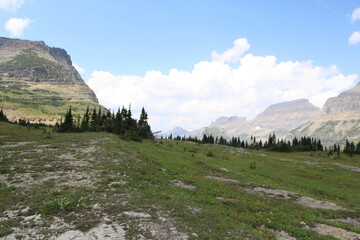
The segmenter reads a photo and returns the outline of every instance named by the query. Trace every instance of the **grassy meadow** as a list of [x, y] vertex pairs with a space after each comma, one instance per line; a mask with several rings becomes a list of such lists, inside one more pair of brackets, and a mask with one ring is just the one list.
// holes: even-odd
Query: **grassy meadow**
[[[326, 152], [281, 153], [234, 148], [225, 146], [198, 144], [165, 140], [135, 142], [122, 140], [118, 136], [107, 133], [55, 133], [49, 128], [24, 127], [7, 123], [0, 123], [0, 240], [12, 235], [22, 239], [32, 231], [46, 239], [52, 239], [70, 229], [85, 232], [102, 223], [119, 223], [126, 232], [126, 239], [212, 239], [279, 239], [282, 233], [290, 239], [340, 239], [333, 236], [322, 234], [317, 230], [320, 224], [360, 234], [360, 225], [347, 223], [344, 219], [360, 219], [360, 156], [350, 157], [344, 154], [327, 156]], [[329, 208], [316, 208], [299, 203], [309, 198], [323, 201], [321, 205], [330, 204]], [[277, 194], [270, 190], [285, 190]]]

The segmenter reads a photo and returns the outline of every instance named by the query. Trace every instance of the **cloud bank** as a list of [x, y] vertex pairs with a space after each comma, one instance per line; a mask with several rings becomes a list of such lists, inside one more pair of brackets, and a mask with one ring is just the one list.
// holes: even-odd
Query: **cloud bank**
[[4, 27], [6, 30], [10, 32], [10, 36], [13, 37], [22, 37], [24, 32], [26, 28], [28, 28], [30, 24], [30, 20], [26, 18], [11, 18], [5, 23]]
[[27, 0], [0, 0], [0, 9], [1, 9], [9, 11], [13, 11], [14, 12], [22, 6]]
[[143, 76], [115, 75], [109, 72], [101, 71], [94, 71], [87, 84], [94, 90], [101, 103], [107, 107], [115, 109], [120, 105], [131, 103], [133, 109], [140, 110], [143, 105], [147, 109], [153, 130], [165, 130], [179, 125], [188, 129], [195, 129], [206, 125], [220, 116], [245, 116], [252, 118], [271, 104], [302, 98], [308, 98], [315, 105], [322, 107], [327, 98], [335, 96], [340, 92], [353, 86], [357, 79], [358, 75], [343, 75], [336, 66], [325, 67], [315, 66], [312, 61], [301, 62], [297, 61], [277, 62], [276, 56], [256, 56], [249, 54], [241, 55], [251, 47], [246, 39], [239, 39], [234, 41], [234, 46], [222, 53], [212, 52], [212, 60], [200, 62], [194, 65], [192, 71], [182, 71], [174, 68], [170, 70], [168, 74], [153, 70], [149, 71]]

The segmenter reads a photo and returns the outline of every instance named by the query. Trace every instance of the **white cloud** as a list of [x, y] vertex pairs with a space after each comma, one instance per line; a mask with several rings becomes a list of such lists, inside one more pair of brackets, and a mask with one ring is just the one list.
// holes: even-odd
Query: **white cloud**
[[359, 43], [360, 41], [360, 32], [358, 31], [355, 32], [354, 31], [348, 40], [349, 44], [350, 45], [354, 45]]
[[11, 18], [5, 23], [4, 27], [6, 30], [10, 32], [10, 36], [13, 37], [22, 37], [24, 32], [26, 28], [28, 28], [30, 24], [30, 20], [26, 18]]
[[351, 16], [351, 22], [353, 23], [359, 20], [360, 20], [360, 8], [356, 8], [356, 10], [355, 8]]
[[74, 68], [79, 72], [77, 73], [84, 74], [86, 72], [85, 69], [81, 68], [80, 66], [73, 62], [72, 64]]
[[[191, 130], [207, 125], [220, 116], [246, 116], [251, 118], [262, 111], [271, 104], [302, 98], [306, 98], [321, 108], [327, 98], [335, 96], [340, 92], [353, 86], [357, 79], [358, 75], [343, 75], [336, 66], [325, 67], [315, 66], [311, 61], [301, 62], [295, 61], [277, 62], [275, 56], [256, 56], [249, 54], [238, 58], [239, 65], [235, 67], [223, 62], [233, 58], [226, 54], [232, 51], [230, 49], [216, 56], [221, 56], [222, 60], [204, 61], [195, 64], [192, 71], [181, 71], [177, 69], [171, 69], [168, 75], [157, 71], [149, 71], [143, 76], [117, 76], [109, 72], [97, 71], [93, 72], [88, 84], [95, 92], [103, 105], [115, 109], [119, 106], [131, 103], [134, 110], [140, 110], [143, 105], [148, 112], [153, 130], [164, 130], [177, 126], [181, 126]], [[239, 53], [245, 50], [234, 51]]]
[[245, 52], [250, 49], [250, 45], [247, 40], [246, 38], [242, 38], [238, 39], [233, 42], [234, 46], [231, 48], [227, 49], [224, 53], [218, 54], [217, 51], [213, 51], [211, 55], [212, 55], [213, 60], [221, 62], [225, 62], [234, 63], [238, 62], [240, 60], [240, 56]]
[[9, 11], [13, 11], [14, 12], [22, 6], [27, 0], [0, 0], [0, 9], [1, 9]]

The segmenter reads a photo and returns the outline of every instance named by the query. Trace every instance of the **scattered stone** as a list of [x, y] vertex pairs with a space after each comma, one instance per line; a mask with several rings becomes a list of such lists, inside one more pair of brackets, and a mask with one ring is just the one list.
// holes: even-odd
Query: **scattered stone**
[[92, 240], [92, 239], [113, 240], [125, 240], [125, 231], [120, 224], [110, 224], [112, 225], [105, 224], [101, 224], [97, 227], [93, 228], [89, 231], [86, 233], [76, 230], [77, 231], [71, 230], [66, 232], [61, 235], [54, 240], [83, 240], [87, 239]]
[[286, 232], [285, 231], [281, 231], [273, 230], [273, 231], [277, 236], [277, 240], [297, 240], [297, 238], [293, 237]]
[[223, 201], [236, 201], [236, 199], [228, 198], [220, 197], [216, 197], [216, 199]]
[[225, 172], [229, 172], [229, 170], [225, 168], [220, 168], [220, 170]]
[[175, 179], [170, 182], [175, 186], [183, 188], [188, 190], [192, 190], [196, 188], [196, 187], [192, 185], [186, 184], [181, 181]]
[[344, 240], [359, 240], [360, 238], [360, 234], [358, 233], [348, 231], [341, 228], [339, 228], [331, 226], [324, 224], [315, 224], [315, 227], [311, 228], [313, 230], [319, 233], [324, 235], [328, 235]]
[[29, 221], [33, 220], [37, 222], [41, 220], [41, 214], [37, 214], [39, 215], [33, 215], [24, 217], [24, 219], [25, 221]]
[[141, 218], [151, 218], [151, 215], [147, 213], [137, 212], [130, 211], [126, 211], [125, 213], [124, 211], [124, 214], [132, 217]]
[[359, 167], [348, 165], [343, 164], [339, 163], [333, 163], [333, 165], [335, 165], [341, 168], [347, 169], [355, 172], [360, 172], [360, 167]]
[[360, 219], [354, 219], [349, 217], [345, 219], [330, 219], [329, 221], [339, 222], [352, 225], [360, 228]]
[[242, 148], [235, 148], [227, 147], [225, 151], [225, 152], [236, 155], [244, 154], [251, 155], [250, 153], [246, 151]]
[[154, 222], [144, 221], [139, 224], [140, 229], [141, 229], [146, 232], [150, 233], [151, 236], [155, 239], [177, 240], [186, 240], [188, 239], [188, 235], [184, 233], [178, 231], [174, 224], [174, 222], [169, 219], [165, 222], [161, 222], [161, 224]]
[[55, 231], [56, 230], [61, 230], [72, 229], [74, 226], [65, 222], [62, 218], [56, 217], [54, 217], [53, 221], [49, 228], [49, 230]]
[[206, 178], [219, 181], [224, 182], [241, 183], [237, 180], [231, 179], [221, 177], [213, 176], [205, 176], [205, 178]]
[[111, 188], [113, 186], [116, 185], [123, 185], [127, 184], [127, 181], [121, 181], [123, 180], [120, 181], [112, 182], [108, 184]]
[[10, 142], [6, 144], [1, 146], [3, 148], [10, 148], [22, 146], [34, 143], [35, 142]]
[[94, 171], [78, 171], [73, 170], [69, 171], [63, 171], [45, 172], [35, 178], [33, 177], [33, 173], [16, 173], [14, 176], [12, 181], [8, 181], [7, 174], [0, 174], [0, 182], [2, 182], [9, 186], [26, 189], [30, 189], [47, 181], [55, 180], [55, 186], [61, 186], [84, 187], [93, 188], [95, 184], [99, 181], [99, 174]]
[[307, 224], [303, 221], [302, 221], [299, 223], [303, 226], [307, 226]]
[[89, 146], [84, 148], [84, 147], [79, 150], [81, 153], [86, 153], [84, 154], [93, 153], [99, 151], [100, 149], [99, 147], [92, 145], [93, 146]]
[[96, 210], [97, 210], [101, 209], [100, 205], [97, 203], [95, 204], [94, 204], [92, 208]]
[[296, 200], [296, 203], [300, 205], [302, 205], [308, 207], [319, 209], [338, 210], [347, 210], [347, 209], [334, 203], [319, 200], [308, 197], [305, 197], [301, 196], [300, 198]]
[[69, 161], [76, 160], [75, 156], [73, 154], [69, 153], [64, 153], [62, 154], [57, 156], [57, 158], [59, 158], [61, 160], [67, 160]]
[[317, 209], [338, 210], [347, 210], [347, 209], [334, 203], [319, 200], [308, 197], [304, 197], [296, 193], [284, 190], [273, 189], [269, 189], [260, 187], [255, 187], [257, 188], [249, 189], [243, 189], [246, 191], [250, 193], [255, 193], [260, 194], [264, 196], [281, 198], [286, 199], [294, 199], [297, 204], [308, 207]]
[[201, 208], [192, 206], [187, 206], [187, 210], [188, 209], [194, 214], [201, 212], [203, 210]]

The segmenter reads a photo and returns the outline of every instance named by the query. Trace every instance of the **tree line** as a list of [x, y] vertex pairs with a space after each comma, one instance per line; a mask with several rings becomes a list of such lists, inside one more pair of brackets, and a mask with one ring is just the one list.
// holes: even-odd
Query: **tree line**
[[250, 141], [246, 140], [241, 140], [240, 137], [234, 137], [227, 139], [221, 136], [219, 137], [215, 137], [211, 135], [204, 134], [200, 140], [196, 137], [189, 136], [187, 137], [183, 136], [183, 137], [178, 136], [173, 139], [172, 134], [165, 138], [181, 141], [189, 141], [206, 144], [217, 144], [230, 146], [235, 147], [247, 148], [260, 149], [266, 149], [272, 151], [285, 152], [308, 151], [324, 151], [324, 148], [320, 140], [308, 137], [295, 138], [291, 141], [287, 141], [282, 139], [277, 139], [276, 134], [274, 133], [269, 135], [269, 139], [264, 142], [260, 139], [259, 141], [253, 136], [250, 137]]
[[150, 125], [148, 123], [148, 115], [144, 108], [142, 108], [139, 121], [133, 118], [131, 108], [127, 109], [124, 106], [115, 113], [108, 110], [104, 111], [99, 107], [98, 109], [94, 108], [91, 112], [88, 106], [82, 117], [79, 116], [75, 117], [73, 116], [71, 106], [63, 119], [54, 126], [54, 131], [61, 132], [99, 132], [103, 131], [113, 133], [132, 140], [148, 139], [153, 138], [153, 136]]

